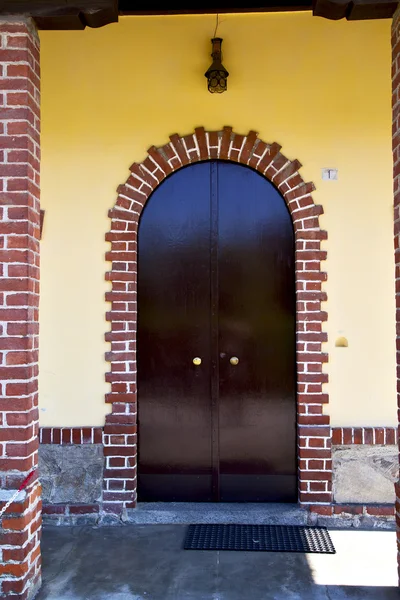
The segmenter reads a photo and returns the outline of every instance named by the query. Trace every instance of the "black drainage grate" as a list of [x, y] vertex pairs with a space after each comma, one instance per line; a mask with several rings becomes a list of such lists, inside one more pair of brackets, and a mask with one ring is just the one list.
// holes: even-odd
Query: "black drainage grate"
[[271, 525], [206, 524], [189, 525], [184, 544], [184, 549], [191, 550], [225, 550], [248, 551], [284, 552], [319, 553], [333, 554], [336, 552], [326, 528], [322, 527]]

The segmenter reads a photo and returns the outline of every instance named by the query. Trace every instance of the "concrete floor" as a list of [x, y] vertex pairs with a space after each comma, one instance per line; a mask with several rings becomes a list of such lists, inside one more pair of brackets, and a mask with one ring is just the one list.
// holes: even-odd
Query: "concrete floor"
[[337, 551], [336, 555], [310, 555], [289, 553], [185, 551], [182, 547], [186, 527], [182, 525], [127, 525], [111, 527], [45, 527], [43, 533], [43, 586], [36, 600], [348, 600], [383, 600], [400, 599], [397, 586], [395, 533], [387, 531], [334, 530], [330, 534]]

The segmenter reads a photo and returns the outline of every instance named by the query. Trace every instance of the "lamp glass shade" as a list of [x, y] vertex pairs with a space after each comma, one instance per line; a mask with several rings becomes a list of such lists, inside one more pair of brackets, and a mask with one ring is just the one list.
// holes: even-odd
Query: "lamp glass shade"
[[208, 81], [208, 89], [210, 93], [224, 93], [227, 89], [227, 80], [229, 73], [222, 64], [222, 58], [221, 45], [223, 40], [220, 38], [212, 38], [212, 54], [213, 62], [205, 74]]

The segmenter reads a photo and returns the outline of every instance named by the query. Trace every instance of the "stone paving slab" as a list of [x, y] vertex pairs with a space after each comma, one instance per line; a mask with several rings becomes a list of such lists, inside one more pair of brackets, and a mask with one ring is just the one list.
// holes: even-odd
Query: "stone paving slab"
[[128, 525], [117, 527], [45, 527], [43, 533], [43, 587], [36, 600], [390, 600], [399, 599], [396, 576], [396, 554], [395, 533], [382, 531], [332, 531], [331, 536], [337, 550], [337, 555], [312, 555], [285, 553], [186, 551], [182, 549], [186, 527], [182, 525]]

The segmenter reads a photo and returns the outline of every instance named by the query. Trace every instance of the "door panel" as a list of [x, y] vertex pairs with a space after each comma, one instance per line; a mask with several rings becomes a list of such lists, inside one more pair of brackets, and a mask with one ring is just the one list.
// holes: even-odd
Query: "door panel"
[[[284, 200], [271, 183], [254, 171], [234, 164], [220, 163], [218, 167], [218, 204], [219, 210], [218, 231], [219, 315], [219, 430], [220, 500], [225, 501], [297, 501], [296, 458], [295, 345], [295, 307], [294, 240], [292, 222]], [[230, 357], [238, 357], [239, 363], [235, 366], [230, 364]]]
[[[139, 438], [138, 491], [140, 500], [211, 501], [297, 501], [296, 456], [294, 236], [290, 215], [282, 197], [268, 181], [254, 171], [240, 165], [214, 161], [190, 166], [176, 173], [157, 188], [144, 209], [139, 228], [138, 267], [138, 400]], [[197, 355], [203, 363], [196, 368], [192, 361]], [[230, 357], [239, 357], [237, 366], [230, 363]]]
[[[139, 430], [138, 491], [140, 500], [211, 501], [211, 477], [210, 344], [210, 163], [201, 163], [180, 171], [160, 185], [149, 200], [141, 216], [138, 240], [138, 413]], [[194, 357], [201, 357], [202, 364], [196, 367], [192, 362]]]

